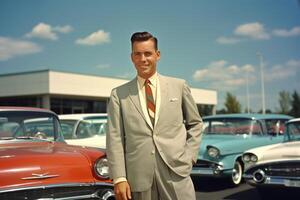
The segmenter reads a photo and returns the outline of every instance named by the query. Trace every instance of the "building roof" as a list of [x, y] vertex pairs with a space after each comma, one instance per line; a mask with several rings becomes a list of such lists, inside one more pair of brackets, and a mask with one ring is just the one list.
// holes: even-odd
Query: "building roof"
[[[129, 81], [129, 80], [90, 75], [50, 70], [41, 70], [39, 71], [34, 71], [21, 73], [5, 74], [0, 75], [0, 97], [5, 97], [45, 95], [80, 97], [95, 99], [101, 98], [105, 99], [109, 98], [112, 89]], [[191, 88], [191, 92], [197, 104], [217, 105], [217, 92], [213, 90], [209, 90], [196, 88]]]

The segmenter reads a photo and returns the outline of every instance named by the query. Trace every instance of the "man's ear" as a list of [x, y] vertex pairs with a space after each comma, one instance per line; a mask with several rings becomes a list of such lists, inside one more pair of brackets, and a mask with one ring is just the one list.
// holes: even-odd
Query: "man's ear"
[[156, 52], [157, 56], [157, 60], [160, 60], [160, 51], [158, 49]]

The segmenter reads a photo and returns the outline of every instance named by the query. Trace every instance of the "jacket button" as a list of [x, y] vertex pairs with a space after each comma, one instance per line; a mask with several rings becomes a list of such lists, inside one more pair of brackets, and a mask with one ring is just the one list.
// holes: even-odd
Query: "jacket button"
[[155, 150], [154, 149], [151, 153], [153, 156], [155, 154]]

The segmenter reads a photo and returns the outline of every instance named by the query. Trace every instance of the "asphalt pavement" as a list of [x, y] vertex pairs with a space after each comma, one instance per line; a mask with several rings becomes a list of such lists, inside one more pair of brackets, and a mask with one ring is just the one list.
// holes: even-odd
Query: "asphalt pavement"
[[243, 183], [237, 187], [231, 187], [227, 179], [206, 179], [200, 178], [194, 179], [193, 180], [196, 192], [196, 196], [197, 200], [257, 200], [270, 199], [275, 200], [279, 199], [292, 200], [300, 200], [300, 189], [296, 188], [293, 190], [280, 189], [274, 188], [267, 194], [267, 198], [262, 198], [256, 189], [256, 188], [249, 185], [245, 183]]

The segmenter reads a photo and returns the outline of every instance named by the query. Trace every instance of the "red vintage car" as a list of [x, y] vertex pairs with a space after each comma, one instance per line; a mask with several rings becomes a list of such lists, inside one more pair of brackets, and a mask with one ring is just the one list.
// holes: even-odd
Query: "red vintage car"
[[0, 107], [0, 200], [25, 199], [54, 199], [58, 200], [69, 199], [90, 199], [113, 200], [115, 197], [112, 184], [108, 177], [108, 166], [105, 151], [100, 149], [67, 145], [64, 141], [59, 121], [56, 114], [48, 110], [36, 108], [8, 107]]

